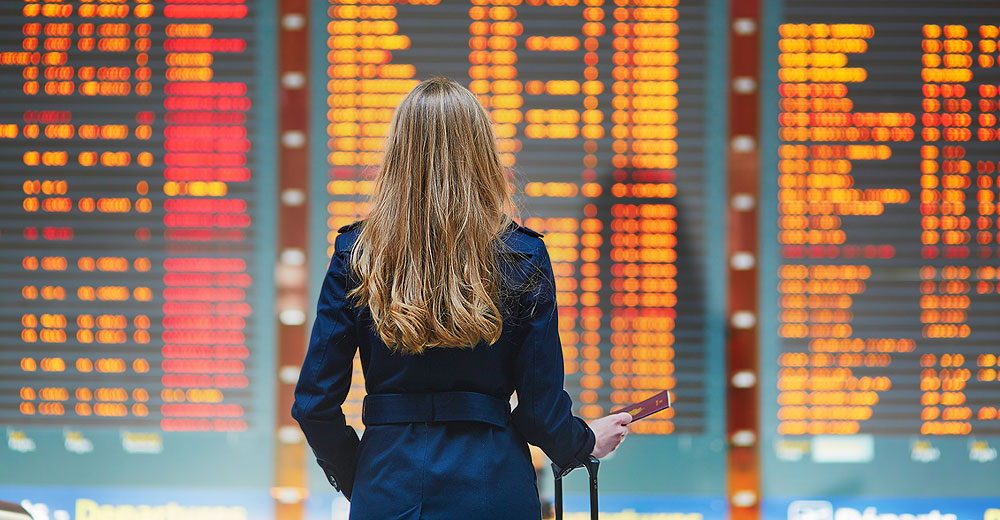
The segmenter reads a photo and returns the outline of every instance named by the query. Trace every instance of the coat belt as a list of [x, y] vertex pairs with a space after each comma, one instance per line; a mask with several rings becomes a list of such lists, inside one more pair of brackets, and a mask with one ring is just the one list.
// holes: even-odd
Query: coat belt
[[366, 426], [373, 425], [422, 422], [475, 421], [505, 427], [510, 417], [510, 408], [509, 401], [490, 395], [475, 392], [455, 391], [442, 392], [403, 394], [369, 394], [363, 400], [362, 421]]

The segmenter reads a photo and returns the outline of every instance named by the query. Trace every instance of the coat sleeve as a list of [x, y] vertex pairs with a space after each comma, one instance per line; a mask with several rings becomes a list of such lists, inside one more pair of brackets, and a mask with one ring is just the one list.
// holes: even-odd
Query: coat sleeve
[[544, 244], [539, 240], [539, 245], [532, 258], [529, 279], [533, 273], [536, 282], [522, 296], [523, 317], [521, 326], [528, 327], [516, 361], [517, 380], [516, 387], [518, 404], [512, 413], [512, 423], [528, 442], [541, 448], [556, 465], [565, 470], [581, 465], [587, 460], [595, 444], [595, 434], [583, 420], [573, 415], [571, 398], [564, 389], [564, 363], [558, 325], [558, 312], [555, 294], [555, 282], [550, 258]]
[[347, 281], [347, 263], [340, 252], [344, 235], [338, 235], [332, 257], [319, 294], [316, 316], [311, 333], [308, 347], [294, 392], [294, 402], [291, 413], [300, 426], [318, 462], [331, 484], [349, 499], [353, 486], [359, 440], [356, 431], [347, 424], [341, 407], [350, 389], [354, 358], [358, 347], [354, 311], [345, 296]]

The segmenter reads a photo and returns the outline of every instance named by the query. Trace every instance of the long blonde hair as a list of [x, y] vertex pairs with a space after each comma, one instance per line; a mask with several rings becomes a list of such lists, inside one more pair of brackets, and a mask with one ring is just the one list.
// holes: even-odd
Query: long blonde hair
[[502, 326], [499, 295], [501, 282], [495, 256], [499, 236], [516, 212], [488, 113], [470, 91], [448, 78], [431, 78], [419, 84], [400, 102], [393, 115], [370, 203], [370, 210], [351, 253], [351, 266], [359, 282], [347, 295], [356, 298], [356, 306], [368, 305], [379, 337], [393, 350], [409, 353], [422, 353], [426, 347], [473, 347], [484, 339], [491, 345], [499, 339]]

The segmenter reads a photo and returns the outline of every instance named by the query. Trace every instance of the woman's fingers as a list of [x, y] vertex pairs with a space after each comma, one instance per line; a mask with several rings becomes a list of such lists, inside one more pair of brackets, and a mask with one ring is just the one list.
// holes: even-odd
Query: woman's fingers
[[632, 416], [628, 413], [622, 412], [597, 419], [589, 423], [597, 438], [593, 452], [596, 457], [600, 458], [616, 450], [627, 435], [629, 431], [629, 424], [632, 420]]
[[622, 412], [614, 415], [614, 422], [619, 425], [625, 425], [629, 424], [632, 420], [632, 415], [626, 412]]

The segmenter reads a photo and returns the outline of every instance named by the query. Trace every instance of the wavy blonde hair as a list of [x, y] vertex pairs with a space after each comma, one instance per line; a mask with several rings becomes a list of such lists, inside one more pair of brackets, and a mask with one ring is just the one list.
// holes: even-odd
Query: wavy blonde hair
[[351, 253], [351, 265], [359, 284], [348, 292], [357, 306], [368, 305], [378, 335], [392, 350], [420, 354], [428, 347], [473, 347], [484, 339], [491, 345], [499, 339], [502, 327], [499, 296], [501, 283], [495, 256], [500, 236], [516, 212], [489, 116], [472, 92], [448, 78], [432, 78], [418, 84], [398, 105], [392, 119], [370, 203], [370, 210]]

